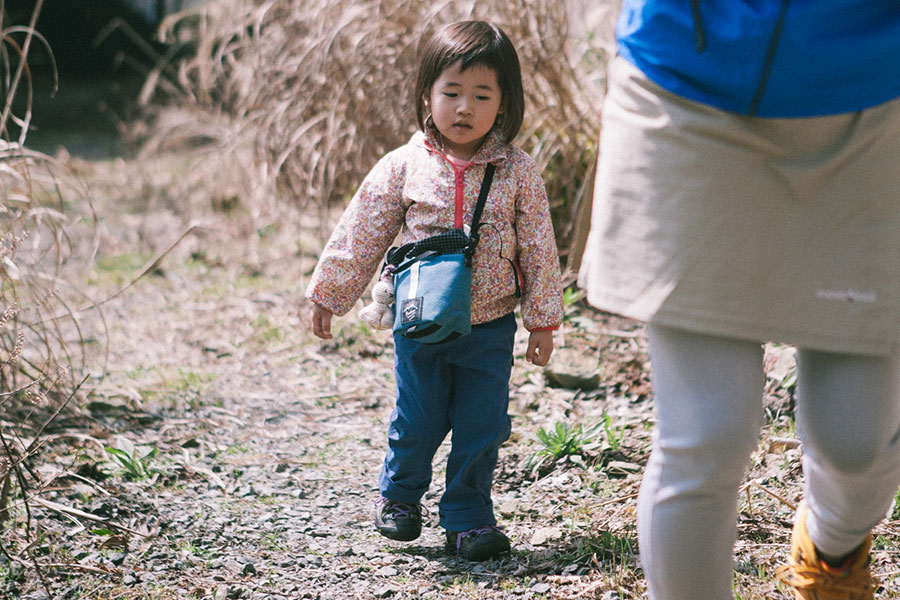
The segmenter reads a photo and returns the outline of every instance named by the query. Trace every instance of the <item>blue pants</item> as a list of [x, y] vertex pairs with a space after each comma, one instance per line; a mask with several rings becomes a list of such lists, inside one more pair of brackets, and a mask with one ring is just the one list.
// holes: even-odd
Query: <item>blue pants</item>
[[446, 472], [446, 489], [439, 503], [440, 525], [449, 531], [461, 531], [496, 523], [491, 498], [491, 489], [500, 445], [508, 439], [511, 430], [508, 412], [509, 386], [516, 321], [512, 313], [494, 321], [474, 326], [471, 333], [447, 343], [434, 345], [423, 344], [395, 334], [395, 372], [397, 387], [397, 401], [391, 419], [388, 436], [388, 446], [379, 486], [383, 497], [410, 503], [418, 503], [432, 482], [432, 458], [449, 431], [453, 430]]

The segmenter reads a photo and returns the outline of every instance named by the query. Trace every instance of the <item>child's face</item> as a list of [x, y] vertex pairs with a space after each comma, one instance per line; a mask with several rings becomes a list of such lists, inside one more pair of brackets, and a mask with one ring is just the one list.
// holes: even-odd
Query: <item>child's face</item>
[[502, 113], [502, 95], [495, 72], [492, 68], [482, 65], [474, 65], [460, 72], [460, 63], [456, 62], [444, 70], [433, 84], [425, 105], [430, 109], [434, 123], [443, 138], [444, 150], [453, 157], [463, 160], [470, 160], [480, 146], [485, 137], [493, 126], [498, 114]]

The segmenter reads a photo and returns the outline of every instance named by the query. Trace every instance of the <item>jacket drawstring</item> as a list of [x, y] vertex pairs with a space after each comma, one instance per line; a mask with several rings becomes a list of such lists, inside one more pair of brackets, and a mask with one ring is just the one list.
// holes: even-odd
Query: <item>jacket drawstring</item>
[[707, 47], [707, 41], [705, 32], [702, 21], [700, 9], [700, 4], [699, 0], [691, 0], [691, 5], [695, 31], [695, 49], [698, 54], [704, 52]]
[[750, 116], [755, 116], [759, 110], [772, 68], [786, 18], [790, 0], [783, 0], [780, 9], [767, 50], [761, 72], [759, 84], [746, 113]]

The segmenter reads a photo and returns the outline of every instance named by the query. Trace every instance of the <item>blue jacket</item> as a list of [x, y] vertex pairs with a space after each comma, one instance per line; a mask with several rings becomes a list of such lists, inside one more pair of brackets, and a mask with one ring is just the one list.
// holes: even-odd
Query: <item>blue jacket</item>
[[806, 117], [857, 111], [900, 97], [900, 0], [624, 0], [617, 26], [618, 52], [661, 87], [684, 97], [730, 111], [764, 117]]

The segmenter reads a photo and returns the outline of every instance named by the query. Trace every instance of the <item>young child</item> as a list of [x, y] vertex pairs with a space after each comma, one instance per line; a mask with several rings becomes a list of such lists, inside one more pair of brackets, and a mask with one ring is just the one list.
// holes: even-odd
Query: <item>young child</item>
[[439, 503], [439, 523], [446, 531], [446, 551], [468, 560], [486, 560], [509, 550], [509, 539], [496, 525], [490, 493], [500, 445], [509, 437], [508, 388], [516, 326], [514, 315], [521, 285], [521, 316], [530, 334], [525, 358], [538, 366], [546, 365], [553, 350], [552, 332], [562, 322], [563, 306], [558, 257], [545, 189], [534, 160], [511, 144], [523, 121], [524, 99], [519, 62], [514, 46], [500, 28], [487, 22], [467, 21], [444, 26], [423, 49], [413, 96], [419, 130], [407, 144], [385, 155], [368, 174], [337, 225], [311, 278], [306, 297], [312, 302], [311, 325], [314, 335], [329, 340], [332, 316], [346, 314], [363, 293], [399, 231], [404, 244], [469, 224], [488, 162], [497, 167], [481, 221], [480, 241], [473, 259], [471, 316], [473, 332], [442, 344], [423, 344], [395, 334], [396, 406], [391, 416], [387, 451], [379, 483], [381, 496], [376, 502], [375, 526], [384, 537], [408, 542], [421, 535], [422, 499], [432, 480], [432, 458], [450, 430], [454, 431], [446, 471], [446, 489]]

